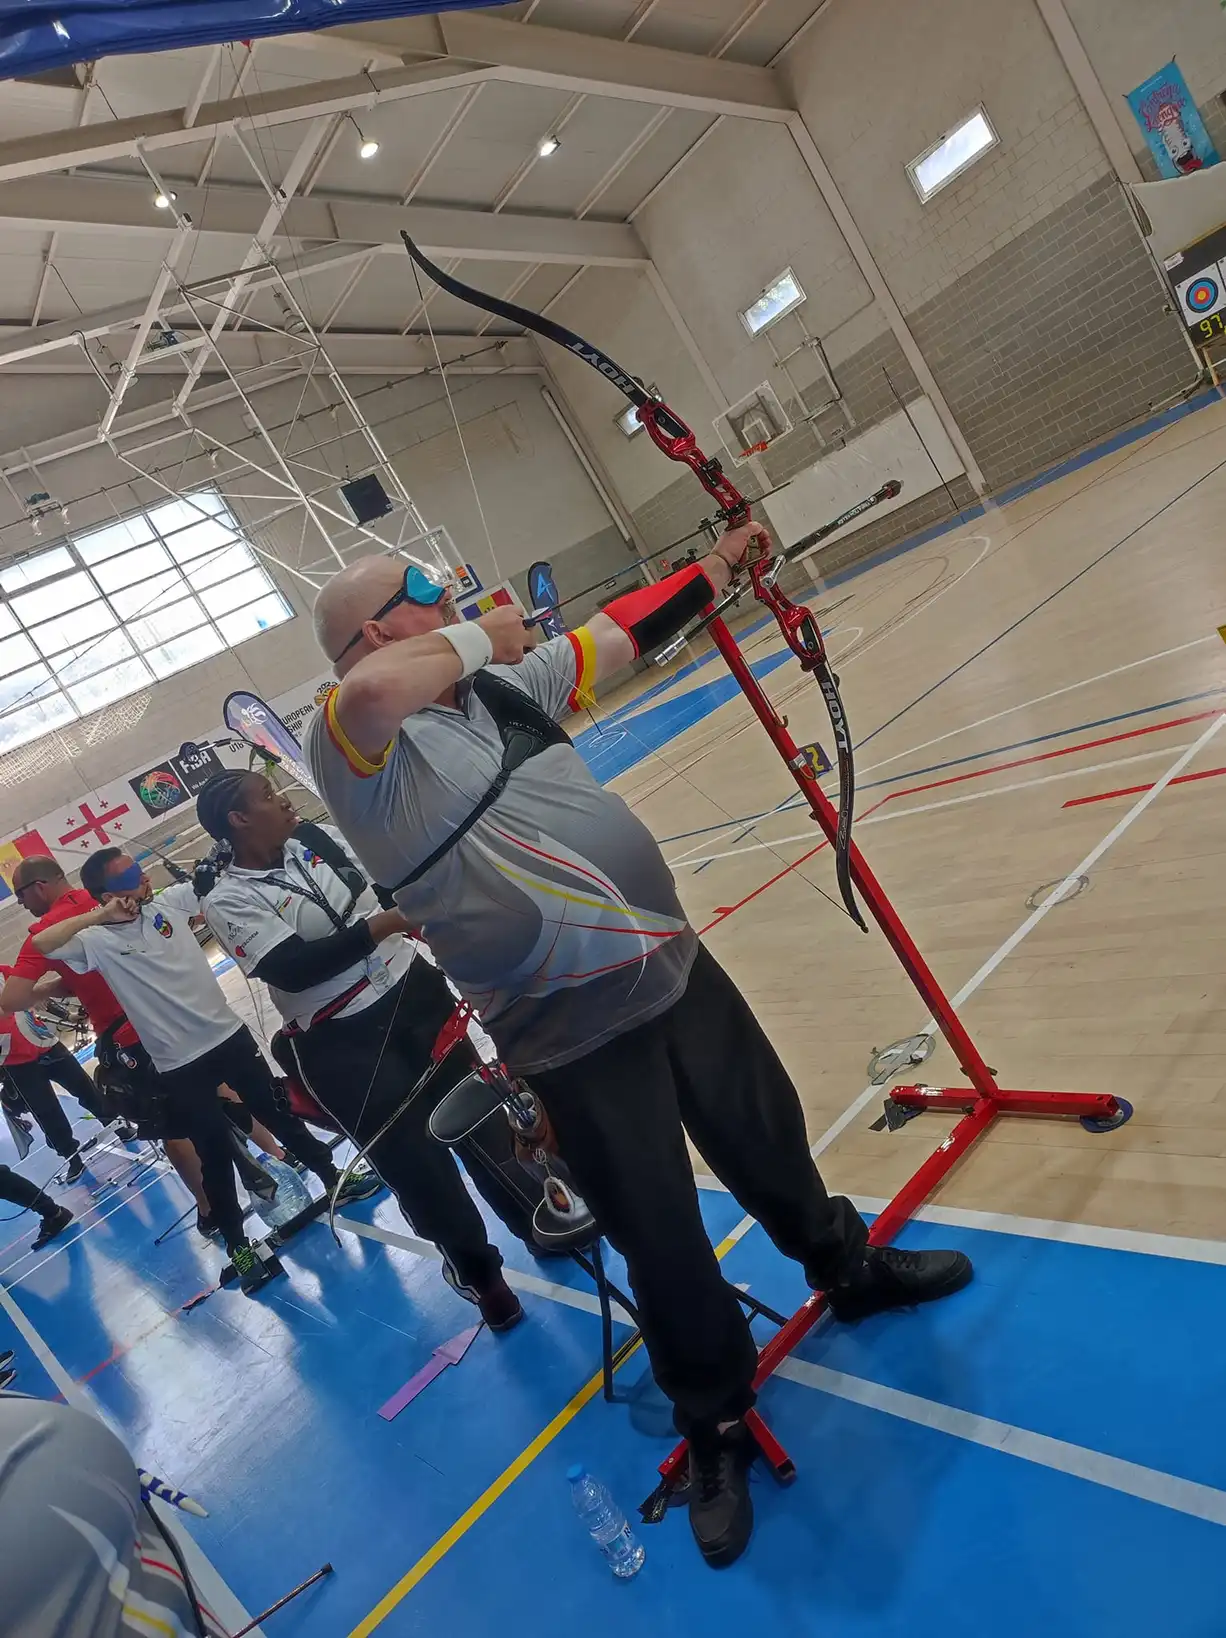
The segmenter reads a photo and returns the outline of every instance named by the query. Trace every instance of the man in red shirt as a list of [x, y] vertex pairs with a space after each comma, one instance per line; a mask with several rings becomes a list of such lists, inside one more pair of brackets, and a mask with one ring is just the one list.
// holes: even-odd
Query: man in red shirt
[[[55, 1085], [68, 1092], [101, 1121], [110, 1118], [89, 1075], [73, 1055], [58, 1040], [53, 1031], [28, 1010], [11, 1013], [0, 1012], [0, 1065], [7, 1087], [41, 1127], [49, 1145], [69, 1163], [65, 1181], [74, 1182], [81, 1174], [85, 1165], [71, 1123], [56, 1094]], [[8, 979], [13, 969], [0, 965], [0, 977]], [[136, 1135], [131, 1128], [126, 1128], [128, 1137]]]

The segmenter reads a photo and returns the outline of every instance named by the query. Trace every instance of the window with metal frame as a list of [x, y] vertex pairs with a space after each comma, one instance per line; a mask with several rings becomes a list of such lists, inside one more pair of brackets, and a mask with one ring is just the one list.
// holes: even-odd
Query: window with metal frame
[[276, 586], [219, 491], [208, 487], [68, 538], [61, 543], [0, 568], [0, 754], [170, 676], [293, 617], [293, 608]]
[[786, 268], [772, 281], [750, 305], [739, 314], [743, 327], [752, 338], [805, 302], [806, 296], [791, 268]]
[[999, 140], [984, 107], [980, 105], [907, 166], [908, 175], [921, 201], [926, 203], [938, 192], [962, 174], [986, 152], [997, 144]]

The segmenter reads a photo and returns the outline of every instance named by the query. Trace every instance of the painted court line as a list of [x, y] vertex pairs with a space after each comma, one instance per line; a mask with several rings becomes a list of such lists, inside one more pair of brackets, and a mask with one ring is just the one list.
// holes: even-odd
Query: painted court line
[[[1144, 813], [1169, 785], [1226, 724], [1225, 713], [1216, 718], [1201, 735], [1171, 766], [1158, 782], [1147, 791], [1090, 852], [1057, 884], [1036, 909], [972, 976], [952, 998], [953, 1006], [959, 1006], [972, 995], [1034, 929], [1081, 875], [1086, 874]], [[883, 1090], [871, 1082], [810, 1148], [814, 1158], [820, 1156]], [[930, 1016], [915, 1034], [929, 1035], [935, 1032], [936, 1022]], [[747, 1219], [743, 1227], [738, 1225], [741, 1234], [748, 1231], [753, 1219]]]
[[1221, 1526], [1226, 1526], [1226, 1492], [1110, 1455], [801, 1360], [792, 1355], [779, 1366], [776, 1374], [819, 1392], [1126, 1495]]
[[[107, 1210], [101, 1210], [101, 1202], [96, 1202], [74, 1218], [81, 1230], [70, 1239], [55, 1243], [53, 1248], [43, 1257], [30, 1248], [0, 1271], [0, 1289], [13, 1290], [55, 1258], [77, 1244], [109, 1218], [148, 1190], [164, 1180], [170, 1174], [170, 1167], [156, 1171], [149, 1180], [117, 1201], [112, 1201]], [[16, 1279], [8, 1280], [7, 1276], [32, 1257], [38, 1257], [38, 1261]], [[94, 1209], [101, 1213], [90, 1221], [85, 1220]]]
[[[1200, 637], [1096, 674], [1036, 697], [1025, 700], [910, 747], [882, 760], [859, 768], [860, 778], [920, 752], [991, 724], [1015, 713], [1189, 650], [1216, 639], [1212, 637]], [[740, 826], [748, 836], [760, 821], [783, 809], [800, 805], [802, 798], [793, 792], [774, 807], [762, 813], [724, 822], [663, 839], [662, 844], [720, 832]], [[996, 749], [1008, 751], [1057, 735], [1044, 735]], [[1135, 714], [1130, 712], [1081, 726], [1096, 727]], [[925, 768], [895, 777], [901, 779], [936, 770]], [[987, 756], [995, 753], [990, 749], [976, 755]], [[703, 843], [699, 842], [689, 852], [697, 852]], [[689, 858], [687, 853], [680, 856], [680, 861]], [[1056, 732], [1077, 732], [1076, 728]], [[861, 785], [863, 791], [872, 785]], [[1142, 709], [1163, 709], [1159, 706]]]
[[[1012, 1214], [938, 1206], [922, 1206], [914, 1212], [912, 1220], [979, 1232], [987, 1232], [1220, 1266], [1226, 1266], [1226, 1240], [1221, 1241], [1118, 1228], [1054, 1219], [1042, 1219]], [[852, 1203], [863, 1215], [876, 1216], [890, 1203], [886, 1198], [852, 1195]], [[710, 1174], [695, 1173], [695, 1184], [701, 1191], [730, 1193], [721, 1181]], [[885, 1094], [886, 1086], [875, 1089]]]
[[1100, 681], [1104, 681], [1152, 663], [1192, 649], [1215, 640], [1211, 637], [1200, 637], [1113, 668], [1016, 704], [929, 739], [864, 768], [863, 773], [872, 772], [912, 755], [1036, 705], [1058, 698]]
[[[879, 811], [887, 803], [913, 794], [909, 788], [889, 793], [857, 820], [857, 828], [942, 810], [1006, 794], [1012, 794], [1063, 781], [1159, 758], [1170, 754], [1172, 747], [1165, 746], [1154, 750], [1006, 784], [883, 813]], [[755, 851], [770, 851], [792, 842], [811, 841], [814, 833], [811, 828], [803, 832], [792, 833], [763, 842], [751, 843], [685, 861], [690, 866], [751, 854]], [[1001, 770], [993, 767], [960, 778], [988, 777]], [[668, 861], [670, 869], [679, 869], [679, 860]], [[1184, 751], [1189, 746], [1181, 745], [1173, 748]], [[1139, 786], [1136, 791], [1147, 790], [1148, 786]]]
[[[599, 1316], [600, 1312], [599, 1300], [594, 1293], [575, 1289], [530, 1273], [523, 1273], [504, 1264], [502, 1272], [506, 1282], [515, 1289]], [[336, 1214], [335, 1225], [357, 1236], [400, 1248], [441, 1262], [441, 1254], [432, 1243], [376, 1225]], [[632, 1325], [631, 1317], [614, 1301], [610, 1308], [617, 1323]]]
[[[155, 1501], [154, 1505], [164, 1527], [170, 1531], [181, 1550], [198, 1593], [227, 1630], [237, 1631], [251, 1620], [251, 1614], [231, 1590], [184, 1525], [180, 1513], [163, 1503]], [[92, 1398], [73, 1379], [9, 1292], [0, 1284], [0, 1307], [43, 1367], [66, 1404], [106, 1422]], [[263, 1628], [253, 1628], [253, 1638], [264, 1638]]]
[[[966, 1230], [999, 1233], [1054, 1242], [1226, 1267], [1226, 1242], [1071, 1222], [939, 1206], [923, 1206], [913, 1214], [913, 1220]], [[889, 1202], [883, 1198], [854, 1196], [853, 1203], [861, 1212], [876, 1216]]]
[[[1077, 807], [1136, 794], [1145, 790], [1146, 786], [1137, 786], [1098, 793], [1068, 800], [1062, 805], [1066, 808]], [[1172, 781], [1172, 785], [1181, 785], [1226, 775], [1226, 767], [1219, 767], [1182, 776], [1176, 780]]]

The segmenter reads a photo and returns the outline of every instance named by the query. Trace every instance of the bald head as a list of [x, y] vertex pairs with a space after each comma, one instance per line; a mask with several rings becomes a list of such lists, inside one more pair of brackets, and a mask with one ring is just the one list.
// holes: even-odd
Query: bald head
[[43, 855], [30, 855], [20, 860], [13, 871], [12, 880], [13, 893], [27, 913], [37, 918], [47, 913], [55, 902], [70, 889], [63, 869], [52, 857]]
[[31, 855], [22, 859], [13, 871], [12, 884], [15, 893], [19, 893], [34, 883], [49, 883], [66, 879], [64, 871], [54, 859], [48, 856]]
[[[403, 582], [405, 567], [404, 558], [387, 555], [373, 555], [357, 559], [328, 581], [318, 594], [314, 605], [313, 620], [317, 642], [327, 658], [335, 663], [340, 652], [380, 606], [393, 596]], [[343, 674], [368, 650], [365, 640], [352, 648], [339, 663], [338, 668]]]

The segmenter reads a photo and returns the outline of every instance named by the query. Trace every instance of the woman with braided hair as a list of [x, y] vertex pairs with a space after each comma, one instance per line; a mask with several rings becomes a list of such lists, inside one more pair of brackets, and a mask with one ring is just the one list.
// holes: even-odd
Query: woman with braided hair
[[[432, 1046], [457, 1004], [443, 976], [408, 937], [409, 924], [397, 909], [384, 910], [340, 835], [329, 827], [301, 824], [290, 800], [259, 773], [226, 772], [211, 779], [197, 795], [197, 819], [218, 844], [219, 872], [201, 902], [208, 925], [247, 976], [262, 980], [285, 1024], [272, 1045], [276, 1056], [345, 1133], [357, 1144], [370, 1144], [370, 1161], [395, 1195], [408, 1222], [442, 1251], [444, 1276], [456, 1292], [477, 1305], [492, 1330], [508, 1330], [522, 1318], [522, 1307], [501, 1274], [501, 1260], [451, 1153], [431, 1137], [427, 1123], [433, 1109], [479, 1062], [469, 1042], [461, 1041], [411, 1099], [431, 1061]], [[504, 1223], [534, 1251], [530, 1218], [518, 1195], [498, 1182], [498, 1166], [515, 1171], [509, 1130], [500, 1116], [481, 1135], [493, 1166], [471, 1168], [473, 1183]]]

